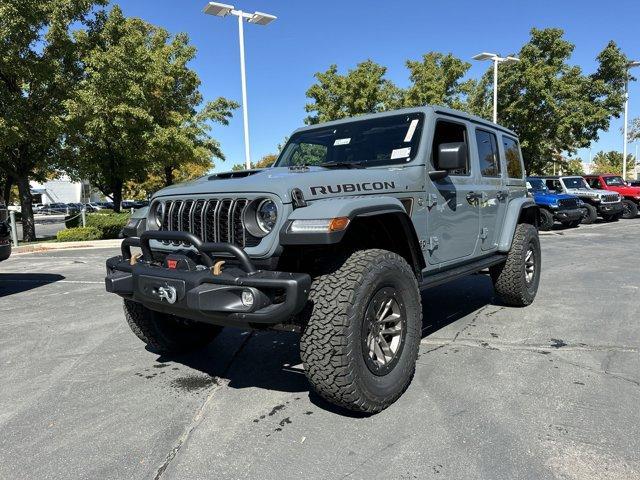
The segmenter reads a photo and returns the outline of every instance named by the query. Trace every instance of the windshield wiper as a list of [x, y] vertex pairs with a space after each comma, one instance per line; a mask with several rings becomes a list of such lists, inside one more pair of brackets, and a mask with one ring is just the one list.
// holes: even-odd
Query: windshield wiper
[[329, 162], [320, 164], [319, 166], [327, 168], [359, 168], [363, 166], [365, 162], [348, 162], [340, 161], [338, 162]]

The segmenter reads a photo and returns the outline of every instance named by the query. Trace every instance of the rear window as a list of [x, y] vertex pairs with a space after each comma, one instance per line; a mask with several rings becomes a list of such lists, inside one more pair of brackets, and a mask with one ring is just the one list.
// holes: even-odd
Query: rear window
[[516, 140], [502, 135], [502, 138], [505, 154], [507, 165], [507, 173], [509, 178], [523, 178], [523, 171], [522, 160], [518, 143]]
[[480, 166], [481, 175], [485, 177], [500, 177], [500, 165], [498, 153], [498, 148], [496, 136], [492, 133], [482, 130], [477, 129], [475, 134]]

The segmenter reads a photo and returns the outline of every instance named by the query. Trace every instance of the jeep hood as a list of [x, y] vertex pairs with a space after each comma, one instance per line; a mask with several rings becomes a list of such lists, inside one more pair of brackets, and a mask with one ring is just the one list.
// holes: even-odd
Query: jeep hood
[[563, 194], [547, 193], [537, 192], [533, 192], [535, 203], [546, 204], [554, 204], [558, 201], [564, 199], [571, 199], [575, 198], [575, 195], [567, 194], [561, 193]]
[[253, 170], [215, 174], [199, 178], [193, 181], [164, 188], [155, 194], [154, 198], [168, 196], [220, 194], [250, 194], [261, 193], [278, 195], [284, 204], [290, 202], [292, 189], [299, 188], [307, 200], [339, 196], [412, 191], [419, 190], [424, 182], [424, 169], [419, 166], [402, 166], [343, 169], [316, 167], [309, 167], [302, 169], [291, 169], [287, 167], [277, 167], [260, 170]]
[[610, 190], [618, 193], [624, 196], [635, 197], [640, 197], [640, 187], [626, 186], [611, 186]]
[[588, 196], [594, 198], [598, 198], [603, 195], [610, 195], [612, 192], [606, 190], [598, 189], [572, 189], [568, 188], [566, 193], [573, 195], [580, 196]]

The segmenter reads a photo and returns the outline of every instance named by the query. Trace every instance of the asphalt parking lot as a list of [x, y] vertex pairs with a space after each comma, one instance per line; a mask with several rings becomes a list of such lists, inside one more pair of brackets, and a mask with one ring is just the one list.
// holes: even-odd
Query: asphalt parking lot
[[424, 332], [416, 375], [408, 391], [395, 405], [375, 416], [348, 415], [310, 394], [300, 363], [296, 335], [280, 333], [247, 333], [228, 329], [205, 350], [185, 356], [163, 357], [146, 350], [125, 324], [119, 299], [103, 291], [103, 260], [117, 249], [63, 251], [17, 255], [0, 265], [0, 479], [77, 478], [360, 479], [484, 478], [493, 479], [640, 479], [640, 273], [638, 258], [639, 219], [543, 234], [543, 275], [536, 303], [525, 309], [504, 308], [494, 297], [490, 281], [480, 274], [424, 293]]

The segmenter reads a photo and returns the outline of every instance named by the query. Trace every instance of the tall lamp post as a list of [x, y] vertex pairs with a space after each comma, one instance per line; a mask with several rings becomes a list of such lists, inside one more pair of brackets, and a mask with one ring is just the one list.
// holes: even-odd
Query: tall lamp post
[[623, 157], [622, 166], [623, 164], [622, 173], [623, 178], [626, 182], [627, 170], [627, 154], [628, 132], [628, 110], [629, 96], [628, 92], [629, 86], [629, 74], [628, 70], [632, 68], [640, 66], [640, 61], [630, 61], [627, 65], [627, 75], [625, 81], [625, 89], [624, 96], [625, 100], [624, 107], [624, 114], [623, 137]]
[[475, 60], [481, 61], [490, 60], [493, 62], [493, 122], [497, 124], [497, 103], [498, 81], [498, 64], [503, 63], [508, 64], [520, 61], [519, 58], [511, 56], [501, 57], [497, 54], [484, 52], [471, 57]]
[[247, 169], [251, 168], [249, 137], [248, 108], [247, 101], [245, 63], [244, 40], [243, 24], [245, 20], [249, 23], [266, 26], [278, 17], [272, 15], [260, 12], [248, 13], [241, 10], [237, 10], [234, 6], [216, 2], [210, 2], [204, 7], [203, 12], [207, 14], [220, 17], [224, 17], [228, 15], [235, 15], [238, 19], [240, 57], [242, 96], [243, 119], [244, 133], [245, 161], [245, 165]]

